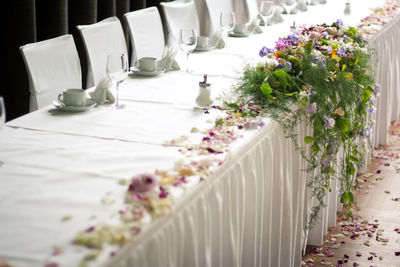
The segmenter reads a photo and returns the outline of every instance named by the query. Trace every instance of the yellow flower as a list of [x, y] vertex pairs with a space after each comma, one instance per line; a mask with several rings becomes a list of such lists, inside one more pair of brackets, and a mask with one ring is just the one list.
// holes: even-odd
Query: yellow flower
[[351, 73], [350, 73], [346, 74], [346, 76], [347, 80], [351, 80], [353, 78], [353, 74]]
[[188, 166], [184, 166], [186, 167], [181, 167], [183, 168], [179, 169], [179, 174], [183, 176], [190, 176], [195, 174], [194, 170], [190, 167]]
[[161, 185], [165, 185], [172, 184], [174, 183], [175, 179], [174, 177], [164, 177], [160, 179], [159, 182]]

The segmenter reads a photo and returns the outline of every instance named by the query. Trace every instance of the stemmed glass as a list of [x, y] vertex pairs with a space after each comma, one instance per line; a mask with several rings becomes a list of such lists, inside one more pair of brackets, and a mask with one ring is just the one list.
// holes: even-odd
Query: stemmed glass
[[108, 76], [112, 81], [116, 83], [116, 101], [115, 108], [120, 109], [124, 108], [125, 106], [126, 105], [119, 104], [119, 84], [123, 82], [126, 78], [127, 77], [129, 68], [128, 63], [128, 58], [126, 54], [122, 53], [114, 53], [107, 56], [107, 64], [106, 71]]
[[189, 54], [196, 48], [197, 42], [196, 32], [194, 28], [190, 29], [182, 29], [180, 30], [179, 41], [180, 47], [182, 51], [186, 54], [186, 59], [187, 63], [186, 68], [186, 72], [189, 72]]
[[227, 39], [228, 33], [234, 29], [235, 25], [235, 16], [234, 12], [221, 12], [220, 17], [220, 26], [223, 31], [225, 36], [226, 36], [225, 42], [225, 46], [227, 49]]
[[296, 1], [294, 0], [283, 0], [282, 3], [288, 15], [289, 14], [294, 14], [295, 12], [294, 13], [296, 6]]
[[261, 1], [260, 8], [260, 14], [262, 17], [264, 21], [264, 26], [266, 26], [268, 25], [268, 21], [274, 14], [274, 2], [272, 1]]
[[4, 101], [2, 96], [0, 96], [0, 130], [5, 122], [5, 116], [6, 118], [5, 110], [5, 106]]

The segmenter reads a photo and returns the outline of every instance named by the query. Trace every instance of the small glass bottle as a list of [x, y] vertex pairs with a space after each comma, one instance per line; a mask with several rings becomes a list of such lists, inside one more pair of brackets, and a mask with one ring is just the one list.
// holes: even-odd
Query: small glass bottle
[[210, 106], [213, 102], [211, 98], [210, 88], [211, 84], [209, 83], [207, 83], [207, 74], [204, 74], [204, 80], [201, 82], [199, 82], [199, 94], [196, 99], [196, 104], [200, 107], [206, 107]]

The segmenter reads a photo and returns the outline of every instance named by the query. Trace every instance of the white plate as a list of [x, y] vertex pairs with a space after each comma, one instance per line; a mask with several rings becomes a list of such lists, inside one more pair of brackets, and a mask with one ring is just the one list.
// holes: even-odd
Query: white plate
[[58, 101], [53, 101], [53, 105], [59, 110], [69, 112], [80, 112], [85, 111], [93, 107], [96, 103], [96, 102], [90, 99], [87, 99], [86, 101], [86, 105], [84, 106], [66, 106]]
[[215, 46], [210, 46], [206, 47], [196, 47], [194, 51], [208, 51], [215, 48]]
[[134, 74], [132, 75], [147, 76], [155, 76], [160, 74], [164, 72], [164, 70], [158, 70], [154, 72], [152, 72], [140, 71], [139, 69], [131, 67], [130, 69], [130, 73], [129, 73], [130, 75]]
[[250, 32], [243, 33], [239, 33], [231, 32], [229, 34], [230, 37], [248, 37], [250, 34]]

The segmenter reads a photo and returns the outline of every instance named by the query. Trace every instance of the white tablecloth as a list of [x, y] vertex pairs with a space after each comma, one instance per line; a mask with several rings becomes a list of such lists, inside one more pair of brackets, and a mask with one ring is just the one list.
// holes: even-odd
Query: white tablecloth
[[[50, 106], [9, 122], [0, 132], [0, 161], [4, 162], [0, 168], [0, 256], [19, 266], [42, 266], [51, 254], [55, 245], [65, 247], [64, 253], [50, 258], [64, 266], [76, 266], [86, 251], [69, 244], [77, 232], [93, 225], [114, 222], [123, 201], [126, 188], [118, 184], [118, 180], [144, 172], [172, 168], [174, 163], [182, 157], [177, 148], [161, 146], [166, 140], [190, 133], [192, 127], [210, 128], [215, 117], [222, 115], [221, 111], [213, 110], [208, 114], [193, 106], [198, 90], [198, 84], [204, 73], [208, 73], [214, 98], [230, 89], [244, 65], [258, 59], [258, 50], [264, 45], [272, 47], [276, 39], [288, 32], [291, 24], [330, 22], [342, 17], [345, 22], [353, 25], [370, 12], [367, 7], [381, 5], [383, 1], [352, 1], [354, 16], [341, 17], [345, 5], [330, 0], [325, 6], [310, 7], [310, 12], [286, 17], [284, 23], [266, 28], [264, 34], [253, 35], [248, 38], [229, 38], [227, 50], [191, 54], [190, 59], [191, 74], [180, 72], [169, 72], [156, 77], [130, 77], [120, 86], [120, 99], [128, 108], [118, 111], [108, 106], [96, 107], [86, 112], [73, 114], [59, 112]], [[117, 248], [109, 246], [92, 265], [101, 266], [300, 266], [302, 248], [307, 243], [320, 245], [328, 226], [334, 225], [336, 217], [337, 197], [335, 190], [328, 196], [329, 206], [321, 212], [321, 222], [309, 234], [303, 230], [312, 202], [307, 197], [305, 169], [305, 163], [293, 149], [291, 141], [284, 138], [279, 125], [268, 119], [264, 119], [266, 125], [261, 129], [243, 131], [243, 137], [232, 145], [233, 156], [221, 166], [214, 168], [214, 174], [205, 182], [192, 181], [184, 192], [177, 192], [175, 213], [160, 218], [148, 225], [137, 238], [117, 252], [115, 257], [108, 255]], [[375, 145], [385, 142], [390, 121], [399, 115], [399, 53], [397, 46], [399, 31], [397, 19], [378, 33], [371, 41], [371, 46], [376, 48], [380, 59], [376, 74], [377, 82], [382, 84], [383, 88], [378, 108]], [[114, 205], [106, 205], [100, 200], [115, 199]], [[71, 214], [71, 220], [62, 223], [61, 218]], [[301, 141], [307, 129], [299, 130]], [[180, 63], [184, 65], [183, 56]]]

